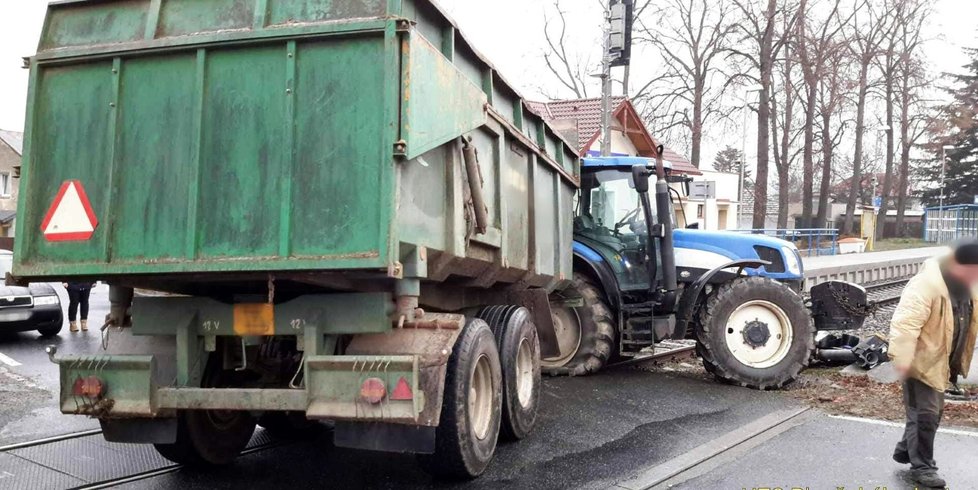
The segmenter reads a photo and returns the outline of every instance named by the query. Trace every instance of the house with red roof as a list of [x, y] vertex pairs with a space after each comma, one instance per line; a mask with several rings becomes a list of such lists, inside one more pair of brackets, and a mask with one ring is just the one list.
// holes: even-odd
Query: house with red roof
[[[692, 193], [676, 203], [677, 225], [683, 227], [695, 224], [702, 229], [737, 229], [738, 192], [739, 180], [738, 175], [698, 169], [686, 157], [664, 145], [663, 160], [671, 164], [674, 172], [693, 176]], [[528, 108], [545, 119], [571, 143], [576, 143], [582, 157], [600, 155], [601, 136], [601, 98], [589, 99], [560, 100], [548, 102], [527, 102]], [[612, 155], [656, 158], [659, 142], [653, 137], [632, 102], [623, 96], [617, 96], [612, 99], [613, 112], [611, 142]]]

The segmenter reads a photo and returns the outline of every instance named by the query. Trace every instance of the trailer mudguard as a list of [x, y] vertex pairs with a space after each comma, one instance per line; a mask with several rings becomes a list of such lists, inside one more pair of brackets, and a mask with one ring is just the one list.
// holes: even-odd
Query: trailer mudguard
[[771, 263], [760, 260], [736, 260], [717, 267], [705, 273], [690, 285], [685, 287], [677, 307], [675, 328], [670, 338], [675, 339], [681, 339], [685, 337], [688, 326], [694, 315], [704, 288], [715, 275], [726, 269], [735, 268], [741, 269], [750, 268], [758, 268]]

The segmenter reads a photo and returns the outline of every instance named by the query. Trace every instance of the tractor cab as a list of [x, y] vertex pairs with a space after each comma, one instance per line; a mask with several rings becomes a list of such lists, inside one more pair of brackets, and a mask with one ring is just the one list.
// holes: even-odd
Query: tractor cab
[[[656, 247], [648, 240], [648, 225], [632, 171], [634, 166], [642, 164], [654, 172], [654, 163], [651, 159], [638, 157], [612, 157], [608, 158], [587, 158], [582, 161], [581, 189], [574, 221], [575, 251], [579, 253], [589, 249], [602, 257], [613, 272], [622, 292], [634, 291], [644, 293], [650, 289], [649, 260], [662, 261]], [[655, 206], [649, 208], [653, 226], [661, 223]], [[663, 164], [667, 173], [671, 173], [671, 165]], [[670, 216], [671, 222], [675, 222], [675, 216]], [[661, 270], [656, 274], [661, 279]]]

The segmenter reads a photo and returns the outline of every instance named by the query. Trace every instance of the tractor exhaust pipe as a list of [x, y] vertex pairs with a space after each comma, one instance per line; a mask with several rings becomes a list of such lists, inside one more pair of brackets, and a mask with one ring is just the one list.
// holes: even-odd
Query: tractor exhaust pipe
[[664, 148], [660, 144], [657, 148], [656, 169], [657, 180], [656, 185], [656, 199], [657, 213], [660, 225], [660, 250], [662, 266], [663, 289], [662, 310], [667, 311], [673, 311], [676, 303], [676, 293], [678, 289], [675, 259], [675, 252], [673, 240], [673, 229], [670, 194], [662, 156]]

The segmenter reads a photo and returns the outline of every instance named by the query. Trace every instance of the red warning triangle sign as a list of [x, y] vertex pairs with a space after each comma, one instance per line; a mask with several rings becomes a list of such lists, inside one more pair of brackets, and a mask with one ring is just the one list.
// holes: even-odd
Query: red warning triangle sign
[[79, 180], [70, 180], [63, 183], [52, 204], [45, 216], [40, 228], [47, 241], [82, 241], [90, 239], [98, 225], [98, 221], [83, 187]]

